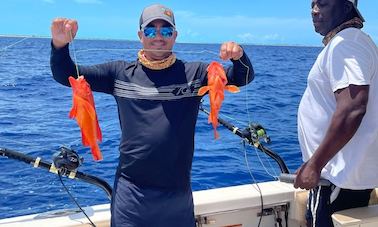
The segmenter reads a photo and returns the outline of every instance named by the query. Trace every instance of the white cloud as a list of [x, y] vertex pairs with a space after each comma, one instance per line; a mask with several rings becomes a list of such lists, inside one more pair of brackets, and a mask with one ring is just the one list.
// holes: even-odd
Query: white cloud
[[282, 43], [285, 39], [285, 38], [278, 34], [266, 34], [261, 36], [259, 35], [254, 35], [250, 33], [241, 33], [243, 34], [236, 35], [236, 36], [240, 42], [245, 43], [263, 44], [266, 43]]
[[259, 43], [258, 38], [259, 40], [258, 36], [254, 35], [250, 33], [245, 33], [237, 35], [237, 38], [241, 41], [239, 42], [246, 43]]
[[263, 36], [260, 38], [264, 41], [282, 41], [285, 39], [278, 34], [267, 34]]
[[286, 18], [264, 17], [252, 17], [243, 15], [215, 16], [206, 15], [206, 16], [196, 14], [190, 11], [176, 11], [176, 21], [179, 33], [181, 32], [180, 40], [193, 40], [194, 37], [184, 37], [187, 31], [196, 35], [195, 38], [200, 42], [210, 39], [217, 42], [221, 42], [228, 39], [239, 42], [246, 43], [277, 44], [283, 44], [288, 40], [304, 38], [300, 35], [307, 33], [312, 34], [313, 30], [311, 20], [310, 18]]

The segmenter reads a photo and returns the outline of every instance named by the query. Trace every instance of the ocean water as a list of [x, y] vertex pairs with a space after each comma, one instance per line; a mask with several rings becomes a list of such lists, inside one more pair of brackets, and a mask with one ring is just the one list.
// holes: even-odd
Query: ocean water
[[[49, 66], [50, 40], [35, 38], [12, 38], [0, 37], [0, 147], [15, 150], [50, 162], [55, 152], [63, 145], [73, 147], [85, 160], [79, 171], [98, 177], [113, 185], [115, 169], [118, 162], [118, 145], [120, 133], [116, 104], [112, 96], [99, 93], [94, 93], [97, 112], [103, 135], [103, 141], [100, 145], [104, 158], [102, 162], [94, 162], [88, 148], [82, 147], [79, 128], [74, 120], [68, 118], [68, 113], [71, 107], [71, 89], [63, 86], [53, 80]], [[305, 88], [307, 75], [321, 48], [314, 47], [263, 46], [243, 45], [244, 49], [251, 59], [255, 70], [255, 80], [250, 84], [241, 88], [241, 92], [236, 94], [227, 94], [221, 110], [221, 117], [240, 128], [246, 128], [249, 122], [258, 123], [265, 127], [271, 139], [271, 144], [264, 144], [282, 157], [291, 171], [295, 171], [302, 162], [296, 132], [296, 121], [297, 109], [302, 94]], [[196, 127], [196, 138], [192, 174], [192, 190], [201, 190], [274, 180], [280, 173], [277, 164], [263, 153], [243, 144], [240, 138], [222, 126], [218, 128], [220, 139], [214, 140], [212, 127], [207, 122], [207, 115], [200, 112]], [[10, 217], [46, 211], [77, 207], [70, 199], [56, 175], [15, 160], [0, 157], [0, 218]], [[70, 51], [76, 55], [78, 64], [94, 64], [117, 59], [135, 60], [137, 52], [141, 47], [139, 42], [106, 40], [76, 40]], [[80, 181], [63, 178], [65, 183], [80, 205], [85, 206], [105, 203], [109, 202], [105, 193], [99, 187]], [[188, 61], [219, 61], [217, 55], [220, 44], [186, 44], [178, 43], [174, 50], [179, 58]], [[209, 99], [205, 98], [203, 105], [209, 110]], [[230, 63], [221, 61], [225, 66]]]

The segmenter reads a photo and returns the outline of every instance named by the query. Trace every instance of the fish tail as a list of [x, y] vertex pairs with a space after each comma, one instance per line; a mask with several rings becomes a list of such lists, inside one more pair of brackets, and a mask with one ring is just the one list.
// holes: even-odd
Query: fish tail
[[[217, 129], [218, 123], [218, 121], [217, 114], [212, 114], [211, 118], [211, 122], [213, 127], [214, 134], [214, 138], [217, 139], [219, 138], [219, 134], [216, 129]], [[210, 121], [210, 118], [209, 119]]]
[[212, 116], [211, 111], [208, 117], [208, 122], [209, 124], [212, 123]]
[[219, 134], [216, 129], [215, 127], [214, 130], [214, 138], [217, 139], [219, 138]]
[[102, 154], [99, 148], [98, 144], [95, 144], [89, 148], [91, 148], [92, 155], [95, 161], [101, 161], [103, 159]]

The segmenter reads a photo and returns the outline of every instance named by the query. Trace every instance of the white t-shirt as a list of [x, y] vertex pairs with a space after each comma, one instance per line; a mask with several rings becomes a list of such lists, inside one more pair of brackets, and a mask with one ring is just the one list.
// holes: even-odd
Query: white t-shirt
[[378, 187], [378, 66], [378, 49], [370, 37], [360, 30], [355, 28], [348, 28], [338, 33], [320, 53], [309, 74], [306, 89], [301, 100], [298, 111], [298, 133], [299, 141], [304, 161], [306, 161], [311, 157], [322, 141], [330, 124], [332, 116], [336, 108], [336, 101], [334, 92], [350, 85], [369, 85], [369, 97], [367, 111], [358, 130], [352, 138], [329, 162], [322, 171], [322, 177], [326, 178], [338, 187], [352, 189], [364, 189]]

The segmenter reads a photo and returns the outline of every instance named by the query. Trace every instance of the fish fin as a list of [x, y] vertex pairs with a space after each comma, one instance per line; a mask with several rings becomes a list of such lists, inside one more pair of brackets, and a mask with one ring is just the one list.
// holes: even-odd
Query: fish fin
[[209, 91], [209, 86], [204, 86], [200, 88], [198, 92], [198, 95], [201, 96], [205, 95], [206, 92]]
[[69, 76], [68, 80], [69, 82], [71, 87], [74, 87], [76, 80], [73, 76]]
[[69, 113], [69, 118], [71, 118], [71, 119], [76, 117], [77, 115], [77, 106], [75, 105], [74, 104]]
[[240, 90], [237, 86], [233, 85], [227, 85], [225, 88], [226, 90], [232, 93], [236, 93], [240, 91]]

